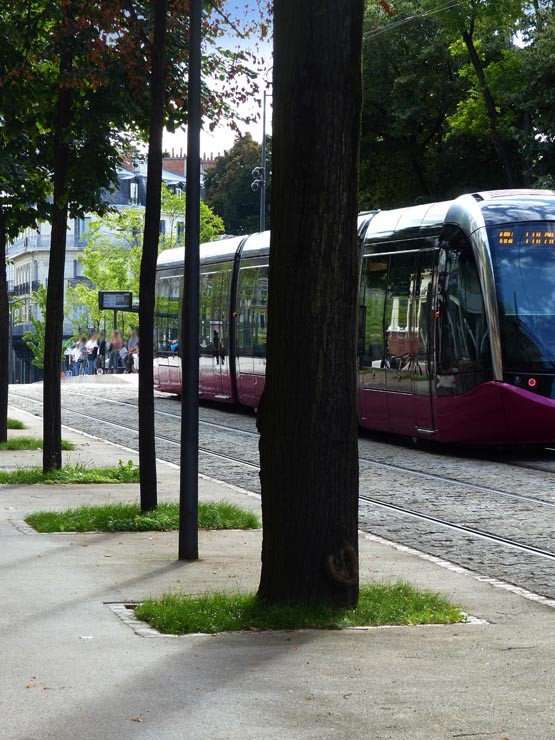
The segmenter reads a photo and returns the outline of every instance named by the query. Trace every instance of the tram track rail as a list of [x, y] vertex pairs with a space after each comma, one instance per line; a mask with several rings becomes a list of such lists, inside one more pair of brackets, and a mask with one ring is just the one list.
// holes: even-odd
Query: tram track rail
[[[258, 437], [258, 433], [250, 430], [243, 429], [239, 427], [208, 421], [200, 418], [198, 423], [220, 429], [225, 429], [231, 431], [241, 433], [250, 436]], [[123, 401], [119, 399], [110, 399], [111, 404], [127, 406], [137, 410], [137, 403], [133, 403], [129, 401]], [[155, 409], [155, 414], [181, 420], [181, 415], [176, 413]], [[102, 396], [96, 396], [91, 394], [81, 393], [72, 390], [73, 395], [80, 396], [88, 399], [93, 398], [102, 401], [108, 400]], [[162, 399], [166, 400], [170, 399]]]
[[[555, 469], [551, 471], [541, 467], [542, 463], [555, 463], [555, 448], [545, 447], [540, 449], [539, 454], [543, 456], [538, 459], [527, 461], [516, 461], [499, 454], [485, 454], [483, 450], [478, 454], [474, 452], [468, 454], [473, 460], [493, 462], [498, 464], [511, 466], [529, 470], [533, 470], [550, 475], [555, 475]], [[213, 422], [200, 418], [199, 423], [205, 426], [228, 430], [248, 436], [259, 437], [258, 432], [220, 422]], [[72, 389], [74, 395], [105, 401], [106, 397], [80, 392]], [[181, 415], [177, 413], [156, 409], [154, 413], [171, 418], [180, 419]], [[137, 404], [129, 401], [110, 399], [110, 403], [137, 408]], [[415, 471], [413, 468], [395, 465], [391, 465], [426, 477], [425, 471]], [[359, 459], [374, 464], [390, 465], [381, 461], [376, 461], [359, 455]], [[497, 489], [482, 486], [483, 491], [490, 490], [498, 493]], [[159, 399], [166, 402], [171, 402], [171, 398], [160, 396]], [[458, 478], [452, 477], [453, 482], [462, 482]], [[397, 446], [393, 441], [389, 443], [393, 446]], [[363, 435], [362, 440], [369, 439]], [[532, 497], [531, 501], [539, 500]], [[447, 476], [442, 476], [447, 480]]]
[[[373, 467], [396, 471], [400, 473], [407, 473], [422, 479], [465, 487], [473, 491], [500, 496], [513, 500], [531, 504], [555, 508], [555, 502], [490, 486], [469, 482], [460, 478], [418, 470], [408, 465], [402, 465], [380, 461], [359, 455], [359, 461]], [[252, 437], [258, 437], [258, 433], [232, 426], [199, 419], [201, 425], [246, 435]], [[246, 466], [257, 467], [250, 461], [242, 460], [199, 446], [199, 450], [206, 454], [226, 459]], [[73, 413], [112, 425], [131, 430], [137, 433], [139, 428], [112, 422], [108, 419], [88, 415], [71, 409]], [[130, 402], [110, 399], [111, 404], [127, 406], [137, 410], [137, 405]], [[181, 415], [156, 409], [156, 414], [179, 420]], [[163, 435], [156, 434], [157, 438], [169, 444], [180, 445], [180, 442]], [[106, 399], [100, 396], [76, 393], [84, 397], [105, 401]], [[43, 403], [35, 399], [18, 394], [21, 398], [38, 403]]]
[[[493, 544], [499, 545], [555, 562], [555, 553], [523, 542], [464, 524], [455, 522], [404, 506], [361, 493], [358, 498], [365, 503], [410, 519], [432, 524], [436, 527], [472, 537]], [[407, 467], [373, 461], [361, 457], [364, 462], [384, 468], [394, 468], [400, 472], [419, 475], [429, 479], [454, 483], [491, 494], [501, 495], [541, 506], [555, 507], [555, 503], [495, 489], [429, 473], [422, 473]], [[138, 435], [138, 427], [119, 421], [114, 421], [70, 408], [64, 407], [64, 411], [83, 418]], [[248, 468], [249, 470], [259, 472], [260, 466], [252, 462], [233, 455], [225, 454], [200, 445], [199, 452], [205, 455]], [[156, 433], [156, 439], [176, 447], [180, 447], [180, 441], [165, 435]], [[36, 399], [18, 394], [19, 398], [36, 403], [43, 403]], [[226, 427], [234, 432], [242, 431], [232, 427]], [[219, 426], [208, 421], [213, 426]], [[125, 405], [134, 406], [129, 403]]]

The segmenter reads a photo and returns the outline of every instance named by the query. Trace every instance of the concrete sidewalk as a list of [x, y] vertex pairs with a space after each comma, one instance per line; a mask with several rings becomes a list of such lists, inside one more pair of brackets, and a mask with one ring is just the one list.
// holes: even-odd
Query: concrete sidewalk
[[[175, 588], [190, 592], [256, 589], [259, 580], [261, 532], [200, 532], [201, 559], [195, 563], [177, 562], [177, 533], [131, 534], [37, 535], [20, 523], [28, 512], [94, 502], [138, 500], [138, 485], [100, 486], [3, 486], [0, 492], [0, 585], [3, 603], [0, 613], [0, 738], [14, 740], [127, 738], [216, 740], [352, 738], [430, 740], [449, 738], [547, 740], [555, 737], [553, 709], [555, 649], [555, 609], [460, 570], [372, 538], [361, 536], [361, 580], [403, 580], [440, 592], [484, 622], [453, 626], [401, 627], [339, 632], [308, 631], [175, 637], [140, 637], [106, 602], [131, 602]], [[78, 446], [64, 458], [106, 464], [138, 458], [133, 453], [65, 429], [63, 435]], [[225, 499], [259, 511], [259, 499], [213, 481], [200, 480], [201, 499]], [[177, 499], [178, 470], [162, 463], [159, 467], [160, 499]], [[41, 452], [0, 452], [0, 468], [40, 463]], [[10, 409], [10, 416], [21, 418], [38, 437], [42, 434], [40, 419]]]

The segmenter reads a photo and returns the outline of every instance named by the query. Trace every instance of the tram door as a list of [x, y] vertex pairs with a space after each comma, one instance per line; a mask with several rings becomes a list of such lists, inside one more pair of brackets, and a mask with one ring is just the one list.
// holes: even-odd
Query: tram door
[[412, 376], [412, 387], [415, 428], [420, 431], [432, 433], [434, 428], [432, 389], [432, 379], [434, 374], [433, 363], [433, 320], [432, 315], [433, 305], [435, 262], [438, 254], [432, 250], [419, 252], [418, 267], [414, 281], [413, 306], [411, 319], [414, 342], [414, 364]]
[[434, 285], [434, 251], [425, 249], [369, 255], [363, 258], [360, 292], [359, 315], [359, 405], [361, 420], [365, 426], [410, 435], [418, 430], [432, 433], [434, 429], [431, 389], [433, 347], [430, 332], [430, 326]]
[[201, 396], [223, 400], [231, 398], [229, 363], [229, 297], [231, 274], [231, 265], [214, 265], [214, 270], [201, 274], [199, 338], [200, 342], [199, 377], [200, 392]]
[[400, 251], [390, 254], [387, 292], [384, 317], [384, 332], [385, 338], [387, 405], [389, 422], [393, 431], [403, 434], [410, 434], [414, 428], [413, 377], [415, 370], [415, 346], [413, 325], [414, 293], [414, 276], [416, 271], [417, 251]]

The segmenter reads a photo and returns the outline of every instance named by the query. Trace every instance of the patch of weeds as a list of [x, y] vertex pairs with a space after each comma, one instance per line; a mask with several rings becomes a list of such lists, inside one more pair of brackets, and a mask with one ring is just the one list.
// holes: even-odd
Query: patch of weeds
[[198, 506], [198, 520], [199, 528], [204, 529], [258, 529], [261, 525], [259, 519], [254, 513], [243, 509], [233, 504], [224, 501], [222, 502], [200, 502]]
[[26, 427], [23, 422], [20, 421], [16, 419], [8, 418], [7, 421], [7, 427], [8, 429], [17, 430], [21, 430], [26, 429]]
[[226, 594], [218, 593], [201, 596], [189, 596], [168, 594], [158, 600], [148, 600], [138, 606], [135, 611], [137, 617], [161, 632], [169, 634], [210, 633], [233, 631], [289, 630], [310, 628], [323, 629], [340, 629], [361, 626], [435, 624], [455, 623], [465, 620], [462, 612], [438, 594], [419, 590], [406, 583], [399, 582], [394, 584], [377, 584], [361, 587], [358, 605], [355, 609], [340, 610], [324, 606], [303, 607], [291, 605], [269, 605], [255, 594]]
[[38, 467], [21, 468], [10, 471], [0, 471], [0, 483], [7, 484], [67, 483], [81, 483], [85, 484], [96, 483], [132, 483], [139, 482], [140, 478], [139, 468], [133, 465], [132, 460], [125, 464], [120, 460], [117, 467], [89, 467], [78, 464], [64, 466], [60, 469], [43, 473], [42, 468]]
[[[164, 531], [179, 529], [179, 505], [175, 503], [160, 503], [154, 511], [141, 512], [139, 504], [111, 504], [96, 506], [85, 506], [59, 512], [37, 512], [26, 517], [25, 521], [40, 533], [97, 531], [110, 532]], [[256, 528], [261, 525], [255, 515], [226, 502], [219, 503], [199, 503], [199, 527], [207, 529], [241, 529]]]
[[[0, 450], [9, 450], [13, 451], [18, 450], [41, 450], [43, 447], [43, 440], [31, 437], [17, 437], [8, 440], [5, 442], [0, 443]], [[61, 445], [62, 450], [66, 451], [70, 451], [75, 449], [74, 445], [66, 440], [62, 440]]]

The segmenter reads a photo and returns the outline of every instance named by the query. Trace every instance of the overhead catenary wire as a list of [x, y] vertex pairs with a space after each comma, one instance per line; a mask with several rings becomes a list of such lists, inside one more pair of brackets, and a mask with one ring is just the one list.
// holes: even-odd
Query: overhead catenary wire
[[462, 0], [450, 0], [450, 1], [439, 7], [417, 14], [406, 17], [382, 27], [368, 31], [363, 34], [363, 38], [366, 39], [371, 38], [384, 33], [392, 31], [401, 26], [414, 21], [419, 20], [425, 17], [436, 14], [454, 7], [461, 4]]

